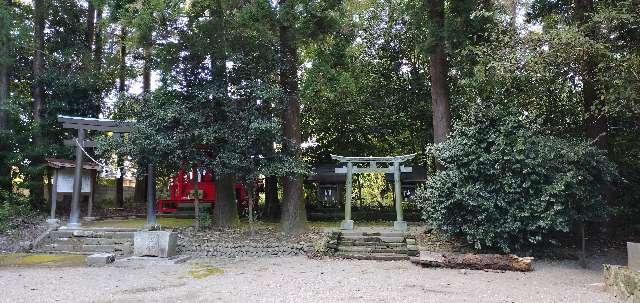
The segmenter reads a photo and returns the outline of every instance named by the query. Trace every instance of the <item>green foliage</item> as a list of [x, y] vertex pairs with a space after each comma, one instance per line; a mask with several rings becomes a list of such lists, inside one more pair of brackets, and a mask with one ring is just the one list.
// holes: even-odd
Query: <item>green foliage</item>
[[554, 232], [568, 232], [572, 223], [603, 219], [607, 213], [601, 189], [609, 184], [615, 176], [615, 168], [600, 151], [584, 142], [560, 139], [544, 134], [520, 112], [481, 102], [456, 125], [456, 129], [448, 141], [433, 148], [434, 157], [446, 168], [429, 179], [414, 197], [422, 209], [424, 219], [450, 236], [461, 236], [478, 249], [485, 247], [497, 248], [505, 252], [548, 239], [548, 235]]
[[391, 189], [391, 185], [386, 181], [384, 174], [376, 173], [365, 173], [356, 175], [357, 182], [354, 187], [359, 199], [358, 206], [367, 207], [377, 207], [392, 206], [394, 205], [393, 192]]
[[1, 191], [0, 192], [0, 233], [3, 233], [9, 230], [21, 227], [21, 222], [28, 219], [37, 213], [31, 208], [29, 199], [23, 195]]

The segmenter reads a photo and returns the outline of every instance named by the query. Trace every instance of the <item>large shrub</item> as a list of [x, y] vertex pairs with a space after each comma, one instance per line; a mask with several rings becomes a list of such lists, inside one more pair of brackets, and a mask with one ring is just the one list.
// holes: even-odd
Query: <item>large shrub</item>
[[8, 230], [19, 228], [23, 222], [28, 221], [38, 214], [31, 208], [28, 197], [18, 194], [5, 191], [0, 191], [0, 233], [4, 233]]
[[485, 247], [497, 248], [505, 252], [541, 241], [552, 232], [568, 231], [572, 223], [605, 218], [606, 208], [601, 189], [615, 176], [615, 168], [599, 150], [582, 141], [567, 141], [547, 135], [527, 121], [526, 116], [513, 110], [479, 104], [457, 124], [455, 130], [446, 142], [433, 147], [433, 152], [437, 160], [444, 168], [429, 179], [414, 197], [422, 210], [424, 219], [450, 236], [462, 236], [477, 249]]

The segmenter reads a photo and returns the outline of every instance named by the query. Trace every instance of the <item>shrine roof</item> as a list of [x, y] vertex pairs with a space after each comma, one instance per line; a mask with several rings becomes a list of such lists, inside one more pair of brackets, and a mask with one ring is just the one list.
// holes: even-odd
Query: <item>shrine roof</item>
[[[49, 167], [56, 168], [72, 168], [76, 167], [75, 162], [76, 161], [64, 159], [48, 158], [46, 158], [47, 164]], [[97, 164], [85, 162], [82, 166], [83, 169], [92, 170], [97, 170], [100, 168]]]

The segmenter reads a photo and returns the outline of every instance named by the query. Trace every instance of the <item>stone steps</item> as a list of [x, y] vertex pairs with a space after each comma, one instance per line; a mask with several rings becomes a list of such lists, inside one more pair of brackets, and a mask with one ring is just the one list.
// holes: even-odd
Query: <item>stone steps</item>
[[43, 247], [45, 251], [64, 251], [87, 252], [111, 252], [116, 251], [117, 245], [81, 245], [59, 244], [48, 244]]
[[377, 246], [389, 248], [394, 247], [402, 247], [406, 246], [406, 243], [402, 242], [379, 242], [361, 241], [341, 240], [339, 245], [346, 246]]
[[344, 237], [358, 236], [373, 237], [398, 237], [402, 238], [406, 236], [405, 235], [404, 232], [387, 231], [383, 232], [372, 232], [350, 231], [341, 231], [340, 234]]
[[392, 253], [337, 253], [333, 255], [338, 258], [350, 259], [363, 260], [368, 260], [389, 261], [402, 261], [409, 260], [410, 257], [407, 255]]
[[407, 255], [407, 251], [406, 246], [393, 248], [376, 246], [347, 246], [339, 245], [337, 250], [340, 252], [364, 253], [372, 253], [374, 254], [379, 253], [383, 253], [402, 254]]
[[93, 229], [91, 230], [62, 230], [52, 231], [49, 235], [50, 238], [116, 238], [133, 239], [134, 235], [135, 229], [129, 230], [121, 230], [113, 229], [97, 230]]
[[342, 241], [361, 242], [376, 242], [397, 243], [403, 243], [405, 239], [404, 237], [377, 236], [372, 236], [354, 235], [346, 236], [342, 235], [344, 236], [340, 236], [340, 240]]
[[335, 238], [332, 243], [327, 244], [329, 248], [333, 249], [335, 257], [362, 260], [409, 260], [409, 257], [417, 255], [417, 248], [415, 245], [415, 240], [411, 235], [406, 235], [402, 232], [389, 231], [375, 232], [347, 231], [341, 231], [334, 234]]
[[55, 244], [81, 245], [113, 245], [120, 244], [131, 243], [132, 240], [127, 238], [82, 238], [75, 237], [71, 238], [61, 238], [55, 239]]
[[73, 253], [85, 254], [102, 253], [113, 253], [121, 256], [133, 254], [133, 241], [135, 229], [107, 228], [83, 228], [85, 229], [74, 230], [62, 229], [51, 231], [47, 237], [35, 250], [40, 252]]

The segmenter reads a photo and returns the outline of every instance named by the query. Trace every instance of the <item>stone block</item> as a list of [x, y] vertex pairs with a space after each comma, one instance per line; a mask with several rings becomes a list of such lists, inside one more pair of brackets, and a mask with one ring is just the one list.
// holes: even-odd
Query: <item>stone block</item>
[[628, 242], [627, 243], [628, 265], [629, 269], [636, 271], [640, 271], [640, 243]]
[[53, 227], [58, 227], [60, 224], [60, 220], [58, 219], [52, 219], [50, 218], [46, 220], [48, 226]]
[[393, 230], [395, 231], [399, 231], [403, 232], [407, 231], [408, 227], [407, 226], [407, 222], [405, 221], [394, 221], [394, 225]]
[[344, 220], [341, 222], [341, 226], [340, 229], [343, 230], [353, 230], [354, 226], [354, 221], [352, 220]]
[[105, 266], [105, 265], [113, 263], [115, 260], [115, 255], [111, 253], [100, 253], [96, 254], [90, 255], [86, 257], [86, 262], [88, 266]]
[[177, 238], [177, 234], [172, 232], [164, 231], [139, 231], [134, 233], [134, 256], [143, 256], [170, 257], [176, 255]]

